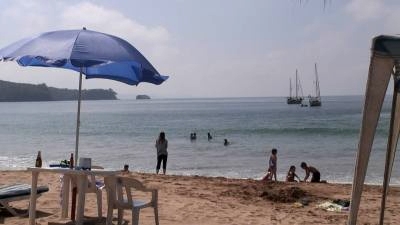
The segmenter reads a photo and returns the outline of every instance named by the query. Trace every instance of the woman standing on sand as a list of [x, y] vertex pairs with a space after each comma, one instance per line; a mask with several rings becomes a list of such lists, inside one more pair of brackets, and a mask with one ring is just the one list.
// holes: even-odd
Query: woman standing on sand
[[167, 161], [168, 155], [167, 149], [168, 147], [168, 142], [166, 138], [165, 139], [165, 134], [164, 132], [160, 132], [159, 137], [156, 141], [155, 148], [156, 146], [157, 152], [157, 158], [156, 175], [157, 173], [158, 175], [161, 164], [161, 160], [163, 163], [163, 174], [167, 173], [166, 172]]

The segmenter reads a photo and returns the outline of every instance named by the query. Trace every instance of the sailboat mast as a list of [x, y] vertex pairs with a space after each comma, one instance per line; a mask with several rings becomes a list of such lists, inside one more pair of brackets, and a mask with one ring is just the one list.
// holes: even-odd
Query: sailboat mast
[[290, 95], [289, 96], [291, 99], [292, 95], [292, 89], [291, 78], [289, 78], [290, 84], [289, 89], [290, 87], [289, 91], [290, 89]]
[[296, 100], [298, 97], [298, 72], [296, 68], [296, 88], [295, 86], [296, 90]]
[[316, 89], [316, 95], [319, 99], [320, 95], [319, 82], [318, 78], [317, 65], [315, 62], [315, 69], [316, 83], [316, 87], [315, 85]]

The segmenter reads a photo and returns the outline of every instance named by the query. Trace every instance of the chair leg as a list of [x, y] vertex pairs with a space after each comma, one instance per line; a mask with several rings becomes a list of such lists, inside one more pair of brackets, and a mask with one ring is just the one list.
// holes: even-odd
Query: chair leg
[[158, 207], [156, 207], [158, 206], [154, 207], [154, 209], [155, 223], [157, 225], [159, 225], [158, 212]]
[[139, 217], [140, 209], [136, 208], [133, 208], [132, 213], [132, 225], [138, 225], [139, 223]]
[[0, 206], [2, 206], [6, 209], [14, 216], [22, 217], [28, 215], [29, 211], [25, 213], [21, 214], [17, 213], [8, 203], [9, 202], [1, 201], [0, 202]]
[[122, 224], [123, 216], [123, 209], [122, 208], [118, 208], [118, 225], [121, 225]]
[[107, 213], [106, 225], [112, 225], [113, 210], [113, 209], [109, 207], [111, 206], [108, 206]]
[[101, 218], [102, 218], [102, 194], [101, 190], [97, 190], [96, 194], [97, 198], [98, 213], [98, 217]]

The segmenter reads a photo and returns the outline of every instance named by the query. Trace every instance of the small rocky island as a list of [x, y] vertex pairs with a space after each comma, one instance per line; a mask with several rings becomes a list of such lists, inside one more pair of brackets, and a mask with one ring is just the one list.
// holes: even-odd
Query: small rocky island
[[[38, 85], [22, 83], [17, 83], [5, 81], [0, 80], [0, 102], [13, 102], [36, 101], [58, 101], [77, 100], [79, 91], [76, 89], [64, 89], [49, 87], [45, 84], [38, 84]], [[82, 92], [82, 100], [117, 100], [117, 93], [111, 89], [83, 89]]]
[[136, 98], [137, 100], [150, 99], [151, 99], [150, 96], [146, 95], [137, 95]]

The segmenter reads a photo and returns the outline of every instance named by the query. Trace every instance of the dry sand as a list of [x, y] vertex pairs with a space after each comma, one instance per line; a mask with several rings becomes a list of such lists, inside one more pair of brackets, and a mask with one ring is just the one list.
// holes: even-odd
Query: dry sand
[[[260, 181], [243, 179], [212, 178], [208, 177], [161, 175], [132, 173], [127, 175], [136, 178], [151, 187], [159, 188], [159, 211], [160, 225], [210, 225], [275, 224], [345, 224], [348, 212], [329, 212], [316, 208], [317, 204], [328, 200], [339, 199], [350, 199], [351, 185], [345, 184], [321, 184], [276, 182], [278, 183], [264, 183]], [[58, 174], [41, 173], [39, 177], [39, 185], [48, 185], [51, 190], [38, 199], [37, 207], [38, 211], [37, 224], [74, 224], [70, 221], [60, 219], [60, 186]], [[366, 186], [364, 191], [359, 214], [359, 224], [378, 224], [381, 187], [374, 186]], [[385, 224], [399, 224], [400, 218], [399, 212], [400, 206], [399, 188], [391, 188], [389, 193]], [[105, 224], [105, 217], [107, 208], [106, 193], [103, 189], [103, 219], [99, 220], [92, 219], [97, 215], [96, 198], [94, 194], [87, 194], [86, 198], [85, 213], [87, 220], [86, 224]], [[23, 183], [31, 183], [30, 173], [25, 171], [0, 171], [0, 184]], [[2, 209], [0, 213], [0, 224], [28, 224], [28, 218], [13, 217]], [[144, 209], [141, 213], [140, 225], [154, 225], [153, 209]], [[12, 205], [22, 213], [27, 207], [28, 201], [20, 201]], [[293, 202], [299, 199], [305, 199], [309, 200], [309, 205], [297, 208]], [[126, 224], [131, 224], [131, 215], [129, 211], [125, 211], [124, 218]], [[113, 216], [116, 217], [116, 209]]]

